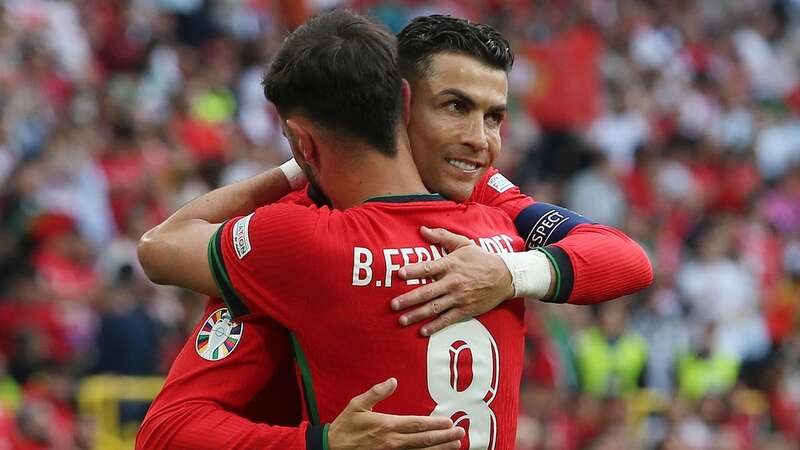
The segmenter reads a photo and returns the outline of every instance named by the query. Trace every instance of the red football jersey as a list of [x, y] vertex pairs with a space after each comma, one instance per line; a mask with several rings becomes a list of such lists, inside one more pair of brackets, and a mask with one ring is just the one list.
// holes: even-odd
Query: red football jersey
[[353, 397], [389, 377], [398, 378], [398, 391], [375, 409], [392, 414], [432, 414], [451, 417], [468, 431], [464, 447], [475, 449], [514, 448], [523, 355], [524, 305], [520, 299], [509, 301], [478, 318], [455, 324], [428, 338], [420, 337], [418, 327], [400, 327], [397, 321], [400, 313], [390, 310], [389, 299], [420, 285], [427, 280], [400, 280], [396, 272], [405, 264], [439, 257], [445, 252], [439, 247], [426, 242], [419, 233], [419, 226], [442, 227], [467, 236], [490, 252], [520, 251], [524, 246], [507, 215], [498, 209], [477, 205], [458, 205], [435, 195], [381, 197], [344, 211], [279, 204], [263, 207], [251, 215], [226, 222], [208, 245], [211, 268], [230, 311], [246, 324], [268, 314], [294, 332], [307, 394], [310, 398], [312, 421], [331, 422]]
[[208, 302], [204, 315], [171, 367], [165, 385], [150, 407], [137, 437], [136, 447], [140, 449], [271, 449], [306, 448], [306, 424], [296, 428], [301, 418], [301, 404], [289, 335], [283, 327], [266, 317], [243, 324], [230, 321], [226, 315], [227, 309], [220, 299], [212, 299]]
[[[309, 422], [302, 422], [302, 404], [288, 330], [270, 318], [252, 321], [240, 328], [231, 327], [224, 342], [211, 342], [210, 336], [226, 311], [222, 299], [210, 298], [202, 317], [174, 362], [167, 377], [165, 385], [150, 407], [137, 436], [136, 449], [201, 449], [218, 450], [230, 448], [267, 450], [272, 449], [306, 448], [306, 434]], [[287, 194], [280, 202], [310, 205], [311, 201], [304, 189]], [[225, 433], [218, 432], [217, 428], [225, 428]], [[230, 382], [233, 373], [237, 382]]]

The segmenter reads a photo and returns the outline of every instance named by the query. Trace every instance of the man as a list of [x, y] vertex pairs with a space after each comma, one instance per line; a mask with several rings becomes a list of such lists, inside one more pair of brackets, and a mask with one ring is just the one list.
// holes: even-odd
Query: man
[[[260, 208], [254, 213], [220, 225], [206, 214], [207, 205], [221, 203], [236, 195], [236, 186], [219, 189], [191, 202], [142, 238], [139, 258], [152, 281], [172, 284], [211, 294], [222, 293], [228, 307], [219, 320], [228, 321], [225, 313], [252, 319], [264, 311], [294, 332], [312, 422], [330, 422], [365, 378], [398, 374], [400, 393], [384, 401], [380, 407], [394, 414], [429, 414], [467, 422], [469, 448], [510, 448], [514, 442], [522, 359], [523, 306], [520, 300], [509, 302], [475, 319], [453, 326], [427, 340], [417, 336], [415, 330], [395, 326], [396, 315], [386, 307], [391, 296], [406, 291], [413, 282], [400, 282], [396, 275], [403, 262], [430, 260], [442, 252], [437, 246], [425, 245], [418, 231], [422, 224], [453, 227], [480, 243], [489, 242], [499, 253], [522, 249], [522, 239], [510, 237], [514, 226], [501, 211], [479, 205], [461, 206], [427, 192], [414, 165], [398, 118], [409, 88], [401, 89], [394, 39], [365, 20], [343, 11], [319, 16], [291, 34], [277, 54], [265, 80], [265, 92], [277, 108], [296, 158], [311, 182], [338, 209], [350, 209], [344, 212], [282, 204]], [[336, 421], [331, 426], [309, 432], [306, 441], [339, 442]], [[424, 443], [448, 445], [465, 433], [461, 428], [441, 430], [437, 439]], [[205, 240], [208, 244], [209, 263], [199, 263]], [[217, 327], [215, 323], [209, 330], [246, 328], [247, 323]], [[311, 265], [313, 276], [306, 279], [301, 273]], [[228, 351], [236, 350], [234, 337]]]
[[[506, 41], [490, 27], [451, 17], [434, 16], [416, 18], [397, 36], [402, 73], [412, 87], [409, 137], [416, 164], [427, 187], [455, 201], [473, 201], [501, 208], [512, 218], [528, 249], [538, 249], [499, 258], [471, 245], [456, 251], [460, 239], [441, 229], [427, 236], [454, 251], [439, 261], [408, 266], [400, 273], [403, 278], [435, 277], [439, 281], [392, 300], [393, 309], [402, 309], [421, 303], [427, 304], [400, 317], [401, 324], [409, 325], [439, 314], [443, 315], [420, 328], [423, 335], [439, 331], [447, 324], [478, 315], [507, 299], [520, 296], [558, 303], [591, 304], [609, 300], [640, 290], [651, 283], [653, 275], [649, 259], [636, 243], [619, 231], [590, 221], [571, 211], [552, 205], [535, 202], [491, 167], [500, 150], [500, 126], [506, 114], [507, 76], [513, 57]], [[508, 61], [507, 65], [486, 63], [490, 61]], [[508, 275], [513, 279], [513, 290], [508, 288]], [[486, 58], [476, 58], [474, 54], [485, 54]], [[487, 160], [474, 155], [487, 154]]]
[[[405, 76], [412, 82], [411, 120], [409, 131], [413, 143], [427, 151], [415, 151], [415, 159], [426, 184], [461, 201], [469, 194], [470, 184], [479, 181], [471, 199], [503, 208], [523, 226], [547, 225], [556, 230], [548, 236], [523, 230], [519, 231], [535, 245], [559, 243], [568, 257], [560, 259], [581, 263], [574, 272], [569, 265], [563, 271], [567, 279], [560, 295], [554, 297], [556, 282], [547, 286], [551, 298], [573, 302], [602, 301], [647, 285], [652, 275], [649, 263], [638, 247], [618, 231], [591, 224], [573, 213], [534, 202], [489, 167], [499, 150], [499, 125], [505, 113], [506, 84], [504, 76], [514, 58], [504, 40], [490, 28], [450, 17], [432, 16], [417, 18], [401, 33], [399, 47]], [[513, 296], [509, 273], [502, 260], [474, 246], [466, 246], [429, 265], [428, 269], [438, 273], [443, 266], [451, 270], [437, 282], [398, 298], [398, 306], [406, 306], [437, 297], [441, 285], [450, 288], [449, 295], [400, 318], [402, 323], [410, 324], [431, 314], [451, 302], [452, 306], [441, 318], [428, 324], [430, 334], [447, 322], [478, 314]], [[278, 170], [250, 181], [249, 195], [236, 197], [237, 202], [246, 199], [229, 215], [221, 215], [220, 220], [236, 215], [249, 213], [259, 205], [272, 202], [290, 187]], [[474, 149], [482, 156], [480, 170], [452, 171], [443, 165], [453, 152]], [[197, 353], [187, 345], [170, 374], [191, 373], [196, 376], [182, 378], [183, 384], [199, 383]], [[249, 352], [249, 340], [242, 343], [234, 357], [253, 362], [241, 365], [255, 367], [259, 356], [257, 351]], [[438, 230], [427, 235], [453, 248], [464, 241]], [[253, 390], [258, 382], [263, 387], [268, 378], [263, 367], [259, 375], [249, 378], [255, 382], [246, 384]], [[400, 270], [400, 275], [414, 278], [412, 270], [425, 270], [425, 265], [412, 265]], [[270, 340], [274, 354], [285, 354], [280, 345], [282, 334]], [[181, 402], [175, 395], [167, 401], [157, 401], [155, 407], [169, 403], [180, 409]], [[467, 77], [452, 76], [464, 68], [471, 68]], [[189, 430], [193, 424], [185, 422], [186, 427], [170, 427], [176, 434], [180, 430]], [[236, 364], [229, 360], [213, 362], [219, 366]], [[438, 168], [445, 176], [440, 176], [426, 167]], [[252, 430], [265, 429], [263, 425], [250, 424]], [[224, 396], [225, 402], [230, 403], [232, 396]], [[209, 307], [209, 313], [222, 304]], [[294, 192], [295, 200], [304, 195]], [[460, 288], [452, 282], [461, 280]], [[144, 427], [151, 428], [152, 420]], [[569, 282], [570, 273], [575, 281]]]

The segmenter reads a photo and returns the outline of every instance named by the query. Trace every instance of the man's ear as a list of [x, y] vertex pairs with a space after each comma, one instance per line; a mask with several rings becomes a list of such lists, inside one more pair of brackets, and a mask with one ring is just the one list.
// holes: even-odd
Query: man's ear
[[315, 140], [313, 131], [304, 120], [287, 119], [286, 125], [290, 140], [295, 154], [295, 158], [313, 167], [318, 167], [319, 161], [318, 162], [319, 155]]
[[411, 91], [410, 84], [406, 79], [402, 79], [403, 110], [403, 124], [407, 127], [410, 121], [410, 111]]

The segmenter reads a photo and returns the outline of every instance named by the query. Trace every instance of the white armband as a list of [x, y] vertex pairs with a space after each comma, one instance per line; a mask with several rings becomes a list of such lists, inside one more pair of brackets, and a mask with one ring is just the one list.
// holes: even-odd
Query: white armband
[[545, 297], [550, 289], [552, 280], [551, 271], [551, 263], [545, 254], [539, 251], [533, 250], [517, 253], [499, 253], [497, 254], [505, 263], [512, 277], [512, 281], [515, 292], [515, 297], [523, 297], [537, 299], [541, 299]]
[[306, 181], [305, 175], [298, 163], [292, 158], [284, 163], [279, 167], [284, 174], [292, 190], [296, 190], [302, 187]]

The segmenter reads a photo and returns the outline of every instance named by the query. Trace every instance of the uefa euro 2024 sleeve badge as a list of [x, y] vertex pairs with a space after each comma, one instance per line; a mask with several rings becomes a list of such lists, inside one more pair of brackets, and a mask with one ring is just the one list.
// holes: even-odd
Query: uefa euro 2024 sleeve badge
[[197, 335], [196, 342], [196, 350], [199, 356], [210, 361], [217, 361], [223, 359], [233, 352], [241, 340], [243, 332], [244, 324], [233, 321], [230, 314], [226, 308], [220, 308], [211, 314], [207, 319]]

